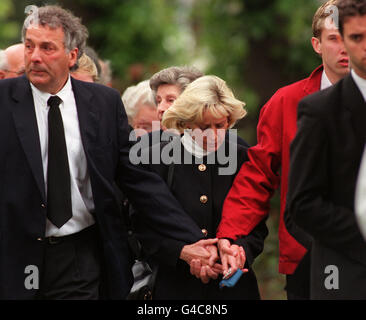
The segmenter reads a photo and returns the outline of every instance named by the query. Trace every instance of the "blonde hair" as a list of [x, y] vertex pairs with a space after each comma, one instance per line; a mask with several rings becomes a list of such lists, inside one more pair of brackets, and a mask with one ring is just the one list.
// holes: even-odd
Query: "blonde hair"
[[83, 53], [81, 57], [77, 60], [77, 68], [73, 71], [71, 72], [80, 73], [78, 72], [85, 73], [91, 76], [94, 82], [96, 82], [98, 79], [98, 73], [97, 68], [95, 64], [91, 58], [84, 53]]
[[236, 99], [231, 91], [223, 80], [216, 76], [209, 75], [203, 76], [190, 83], [169, 109], [165, 111], [162, 121], [162, 125], [168, 128], [176, 129], [182, 133], [188, 124], [194, 124], [202, 122], [205, 110], [209, 110], [213, 116], [219, 118], [223, 116], [228, 117], [228, 124], [231, 129], [237, 121], [245, 116], [247, 112], [244, 108], [245, 103]]
[[318, 8], [313, 18], [312, 27], [313, 36], [319, 39], [320, 39], [322, 31], [324, 27], [324, 23], [326, 18], [328, 18], [331, 14], [331, 12], [327, 12], [327, 10], [330, 6], [337, 5], [338, 1], [339, 0], [329, 0]]

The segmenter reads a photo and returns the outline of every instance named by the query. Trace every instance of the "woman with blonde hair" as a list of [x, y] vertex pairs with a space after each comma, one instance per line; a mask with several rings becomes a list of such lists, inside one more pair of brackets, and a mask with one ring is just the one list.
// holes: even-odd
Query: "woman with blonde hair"
[[[147, 152], [151, 155], [160, 151], [160, 164], [147, 164], [147, 169], [158, 173], [170, 186], [172, 192], [184, 209], [198, 225], [206, 239], [215, 238], [216, 229], [221, 219], [221, 211], [225, 198], [242, 163], [247, 160], [247, 148], [224, 138], [228, 129], [245, 116], [244, 103], [236, 99], [223, 80], [215, 76], [204, 76], [193, 81], [175, 101], [171, 107], [164, 112], [162, 123], [170, 130], [176, 130], [180, 133], [171, 141], [152, 146]], [[134, 216], [134, 223], [146, 254], [152, 264], [158, 266], [158, 270], [153, 298], [158, 299], [256, 299], [260, 298], [255, 274], [250, 267], [257, 255], [262, 251], [264, 239], [268, 232], [264, 221], [249, 235], [236, 241], [233, 245], [237, 253], [236, 258], [245, 272], [234, 287], [218, 288], [222, 270], [216, 247], [212, 246], [206, 250], [196, 251], [194, 244], [189, 244], [173, 239], [163, 238], [147, 224]], [[191, 271], [198, 266], [202, 273], [193, 275]], [[216, 256], [213, 262], [209, 257]]]
[[75, 69], [71, 71], [71, 76], [76, 79], [79, 80], [89, 82], [97, 82], [98, 78], [98, 73], [96, 65], [90, 57], [84, 53], [83, 53], [79, 59], [78, 58], [77, 64]]

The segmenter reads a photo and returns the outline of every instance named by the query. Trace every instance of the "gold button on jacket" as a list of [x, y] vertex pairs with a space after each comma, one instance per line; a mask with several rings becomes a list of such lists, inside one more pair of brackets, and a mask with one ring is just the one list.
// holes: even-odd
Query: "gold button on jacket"
[[200, 164], [198, 167], [199, 171], [203, 172], [204, 171], [206, 170], [206, 165], [204, 164]]

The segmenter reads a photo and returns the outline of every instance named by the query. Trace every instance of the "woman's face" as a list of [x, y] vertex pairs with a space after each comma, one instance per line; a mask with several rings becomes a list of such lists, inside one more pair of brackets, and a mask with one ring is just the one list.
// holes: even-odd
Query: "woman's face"
[[156, 95], [157, 108], [159, 121], [161, 122], [163, 117], [164, 112], [170, 107], [179, 96], [181, 93], [180, 89], [177, 85], [167, 84], [163, 84], [158, 87]]
[[203, 115], [203, 118], [201, 122], [192, 124], [187, 126], [187, 128], [192, 129], [192, 138], [205, 150], [210, 152], [215, 151], [218, 149], [225, 139], [225, 135], [229, 125], [228, 118], [225, 116], [219, 116], [219, 118], [215, 117], [209, 110], [206, 110]]

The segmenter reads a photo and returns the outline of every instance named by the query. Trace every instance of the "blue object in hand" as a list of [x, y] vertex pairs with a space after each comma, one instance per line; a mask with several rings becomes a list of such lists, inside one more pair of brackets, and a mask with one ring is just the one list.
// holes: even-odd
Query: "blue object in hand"
[[235, 273], [234, 275], [227, 279], [220, 281], [219, 286], [220, 288], [227, 287], [231, 287], [235, 286], [235, 285], [242, 275], [243, 273], [244, 272], [240, 269], [238, 269]]

